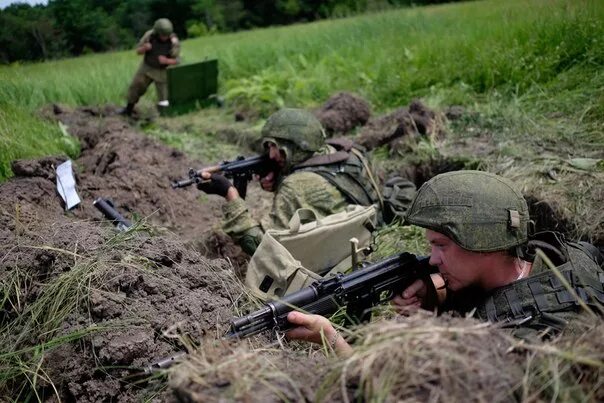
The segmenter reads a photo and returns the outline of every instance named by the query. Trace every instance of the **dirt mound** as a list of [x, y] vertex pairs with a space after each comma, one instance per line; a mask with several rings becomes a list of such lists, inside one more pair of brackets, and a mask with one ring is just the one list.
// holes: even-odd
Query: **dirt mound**
[[[0, 186], [0, 283], [4, 299], [0, 314], [2, 369], [24, 368], [0, 381], [0, 394], [26, 400], [34, 391], [43, 399], [55, 397], [69, 401], [140, 401], [154, 389], [153, 382], [135, 383], [140, 368], [184, 348], [183, 340], [217, 339], [225, 332], [223, 326], [232, 316], [232, 301], [241, 289], [227, 260], [209, 260], [183, 243], [217, 226], [221, 216], [220, 198], [206, 197], [200, 202], [196, 188], [171, 190], [170, 182], [200, 163], [188, 159], [181, 153], [155, 142], [139, 133], [119, 117], [109, 116], [113, 108], [83, 108], [76, 110], [55, 106], [44, 111], [61, 121], [81, 142], [82, 154], [73, 165], [82, 204], [66, 213], [56, 190], [55, 168], [67, 157], [50, 157], [37, 160], [20, 160], [13, 163], [15, 177]], [[129, 218], [146, 217], [131, 231], [119, 234], [93, 206], [91, 201], [100, 196], [114, 199], [117, 208]], [[212, 252], [236, 248], [227, 236], [212, 238]], [[36, 386], [22, 389], [31, 369], [39, 379]], [[163, 226], [178, 232], [182, 237], [166, 231]], [[245, 259], [234, 259], [243, 266]]]
[[[2, 249], [0, 277], [7, 298], [2, 311], [2, 351], [9, 365], [15, 361], [40, 360], [38, 370], [41, 378], [39, 394], [48, 397], [56, 393], [61, 400], [94, 401], [117, 399], [121, 401], [141, 400], [142, 387], [125, 381], [142, 367], [184, 348], [175, 335], [188, 335], [195, 340], [201, 337], [216, 338], [225, 331], [221, 326], [232, 316], [232, 296], [240, 292], [230, 267], [225, 260], [210, 261], [186, 247], [171, 234], [150, 236], [144, 231], [117, 233], [112, 226], [79, 220], [65, 214], [61, 208], [36, 215], [14, 214], [4, 200], [0, 201], [0, 220], [5, 231], [0, 234], [0, 244], [8, 246]], [[17, 397], [18, 392], [11, 389], [10, 383], [0, 383], [0, 392]], [[18, 203], [18, 211], [35, 211], [24, 197]], [[31, 346], [38, 346], [42, 353], [27, 353]], [[21, 377], [18, 373], [12, 381], [17, 383]]]
[[371, 115], [370, 104], [358, 95], [345, 92], [341, 92], [333, 96], [320, 108], [314, 112], [315, 116], [320, 120], [328, 135], [345, 134], [357, 127], [366, 124]]
[[[212, 228], [219, 226], [222, 215], [221, 209], [222, 199], [217, 197], [200, 197], [200, 192], [193, 186], [183, 189], [171, 189], [170, 182], [185, 177], [190, 167], [198, 167], [215, 161], [193, 161], [180, 152], [143, 135], [129, 124], [127, 120], [115, 115], [115, 106], [87, 107], [72, 109], [59, 105], [54, 105], [43, 110], [42, 115], [60, 121], [72, 135], [78, 138], [81, 144], [81, 155], [74, 163], [74, 172], [77, 184], [77, 191], [83, 202], [68, 213], [80, 219], [102, 219], [101, 213], [94, 208], [92, 201], [99, 197], [111, 199], [117, 209], [128, 219], [145, 217], [152, 223], [169, 229], [177, 233], [186, 241], [194, 241]], [[31, 206], [40, 205], [40, 211], [61, 208], [61, 201], [50, 183], [55, 181], [54, 168], [67, 158], [51, 157], [30, 161], [17, 161], [12, 165], [16, 178], [29, 180], [9, 181], [0, 197], [9, 197], [17, 200], [22, 196], [31, 199]], [[267, 197], [257, 184], [249, 186], [250, 201], [263, 201]], [[237, 249], [230, 237], [220, 237], [222, 243], [218, 249]], [[244, 259], [240, 258], [235, 261], [245, 264]], [[36, 180], [42, 178], [51, 182]]]
[[408, 107], [398, 109], [390, 114], [377, 118], [372, 119], [365, 125], [356, 141], [363, 146], [370, 150], [389, 143], [390, 148], [396, 150], [405, 148], [405, 144], [420, 136], [427, 136], [433, 138], [439, 138], [444, 136], [444, 116], [440, 113], [429, 108], [424, 105], [419, 101], [415, 100]]

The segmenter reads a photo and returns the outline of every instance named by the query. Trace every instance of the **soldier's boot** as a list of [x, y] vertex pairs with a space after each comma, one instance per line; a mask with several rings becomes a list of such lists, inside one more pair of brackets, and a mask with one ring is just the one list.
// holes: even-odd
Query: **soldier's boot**
[[132, 116], [134, 109], [135, 104], [129, 102], [125, 108], [121, 108], [118, 112], [118, 114], [128, 116]]
[[157, 105], [157, 111], [159, 112], [160, 116], [164, 116], [167, 114], [169, 107], [169, 101], [165, 100], [161, 100], [163, 101], [159, 101]]

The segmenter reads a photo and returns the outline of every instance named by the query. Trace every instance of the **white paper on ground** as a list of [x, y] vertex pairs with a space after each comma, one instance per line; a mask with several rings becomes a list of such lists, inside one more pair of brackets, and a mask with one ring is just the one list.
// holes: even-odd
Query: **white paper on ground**
[[64, 201], [66, 206], [66, 210], [69, 210], [81, 202], [75, 188], [76, 183], [73, 175], [72, 166], [72, 160], [68, 160], [56, 167], [57, 188], [58, 192]]

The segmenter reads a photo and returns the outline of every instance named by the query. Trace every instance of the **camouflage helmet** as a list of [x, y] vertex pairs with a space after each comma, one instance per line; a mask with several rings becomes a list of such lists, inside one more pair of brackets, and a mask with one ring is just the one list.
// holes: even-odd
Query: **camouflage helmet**
[[497, 175], [479, 171], [456, 171], [438, 175], [424, 184], [417, 193], [408, 212], [406, 219], [408, 223], [436, 231], [447, 236], [464, 249], [476, 252], [489, 252], [509, 249], [527, 243], [529, 215], [527, 203], [520, 192], [507, 180]]
[[262, 129], [263, 142], [272, 141], [279, 145], [283, 144], [281, 140], [291, 143], [303, 152], [312, 153], [317, 151], [325, 145], [325, 135], [321, 124], [313, 114], [303, 109], [285, 108], [275, 113], [270, 116]]
[[161, 36], [168, 36], [172, 34], [173, 32], [173, 26], [170, 20], [165, 18], [161, 18], [157, 20], [156, 20], [154, 24], [153, 29], [154, 33]]

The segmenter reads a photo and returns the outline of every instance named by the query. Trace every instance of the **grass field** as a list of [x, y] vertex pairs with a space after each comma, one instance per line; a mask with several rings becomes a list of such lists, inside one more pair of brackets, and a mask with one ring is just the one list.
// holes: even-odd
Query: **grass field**
[[[407, 103], [418, 96], [433, 106], [462, 104], [494, 116], [512, 132], [526, 129], [527, 124], [546, 136], [570, 136], [573, 143], [588, 151], [603, 144], [604, 81], [604, 3], [594, 0], [514, 1], [475, 2], [398, 10], [344, 19], [207, 37], [183, 42], [183, 61], [192, 62], [216, 56], [220, 64], [220, 90], [231, 104], [238, 103], [257, 108], [266, 113], [280, 106], [312, 106], [320, 103], [337, 90], [353, 90], [369, 100], [377, 111], [384, 111]], [[34, 64], [0, 67], [0, 180], [9, 176], [8, 163], [9, 159], [56, 153], [74, 153], [73, 145], [65, 142], [56, 126], [42, 122], [32, 113], [49, 102], [76, 105], [111, 103], [121, 104], [130, 79], [140, 59], [129, 51]], [[150, 90], [145, 99], [150, 103], [155, 93]], [[26, 135], [35, 127], [36, 136]]]

